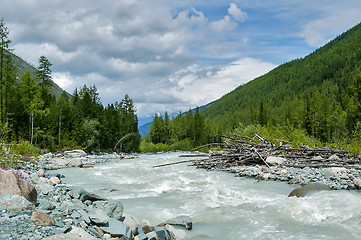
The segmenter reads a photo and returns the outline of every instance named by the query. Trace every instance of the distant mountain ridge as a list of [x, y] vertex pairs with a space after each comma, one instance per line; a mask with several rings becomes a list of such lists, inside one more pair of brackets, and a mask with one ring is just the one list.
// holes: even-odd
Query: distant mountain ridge
[[[30, 72], [32, 76], [35, 76], [37, 69], [33, 66], [25, 61], [18, 56], [12, 53], [10, 53], [12, 56], [14, 63], [14, 64], [17, 68], [19, 76], [21, 76], [27, 72], [28, 71]], [[60, 97], [64, 90], [58, 86], [55, 82], [53, 82], [53, 86], [51, 89], [52, 93], [58, 98]], [[67, 94], [70, 96], [71, 96], [68, 92]]]

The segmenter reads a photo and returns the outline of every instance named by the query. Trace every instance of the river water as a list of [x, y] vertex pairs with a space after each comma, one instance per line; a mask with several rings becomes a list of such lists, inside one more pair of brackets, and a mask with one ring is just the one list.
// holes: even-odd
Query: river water
[[167, 153], [163, 154], [142, 155], [138, 158], [132, 159], [113, 160], [104, 164], [87, 169], [72, 168], [57, 170], [67, 177], [62, 180], [69, 184], [80, 186], [88, 191], [110, 199], [120, 199], [123, 203], [125, 212], [138, 218], [148, 220], [155, 225], [171, 218], [181, 215], [189, 215], [193, 221], [193, 229], [187, 232], [188, 238], [199, 236], [195, 239], [220, 239], [224, 240], [245, 239], [361, 239], [361, 193], [354, 191], [327, 191], [319, 192], [303, 198], [287, 197], [294, 188], [286, 183], [258, 181], [254, 179], [237, 178], [232, 174], [219, 171], [208, 171], [190, 166], [186, 163], [156, 168], [151, 167], [155, 165], [185, 160], [179, 157], [180, 153]]

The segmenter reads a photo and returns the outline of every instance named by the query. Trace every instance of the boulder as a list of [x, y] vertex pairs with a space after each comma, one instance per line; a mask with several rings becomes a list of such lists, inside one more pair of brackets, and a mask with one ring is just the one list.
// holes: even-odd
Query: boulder
[[347, 172], [345, 167], [331, 167], [330, 170], [332, 174], [334, 177], [338, 177]]
[[266, 163], [268, 163], [270, 165], [282, 165], [286, 160], [286, 159], [281, 157], [269, 156], [268, 158], [267, 156]]
[[44, 238], [42, 239], [45, 240], [96, 240], [96, 238], [91, 235], [84, 230], [78, 227], [73, 226], [71, 231], [69, 233], [63, 234], [58, 234]]
[[354, 181], [353, 182], [355, 186], [357, 189], [361, 189], [361, 179], [356, 178], [352, 180]]
[[24, 180], [19, 178], [14, 171], [10, 170], [6, 170], [0, 169], [0, 195], [5, 194], [15, 194], [20, 195], [24, 197], [29, 201], [36, 205], [37, 202], [37, 192], [35, 188], [28, 182]]
[[164, 226], [168, 224], [169, 225], [177, 225], [184, 226], [187, 230], [191, 230], [192, 228], [192, 221], [190, 217], [188, 216], [182, 215], [168, 220], [163, 223], [162, 223], [156, 226]]
[[78, 199], [82, 201], [84, 201], [88, 199], [88, 195], [86, 191], [81, 187], [75, 186], [70, 186], [69, 188], [71, 191], [67, 194], [74, 198]]
[[170, 240], [187, 240], [187, 236], [185, 231], [180, 229], [175, 229], [173, 226], [169, 225], [165, 225], [165, 239]]
[[45, 173], [44, 169], [39, 169], [37, 172], [38, 177], [44, 177]]
[[108, 200], [104, 198], [92, 193], [88, 192], [87, 193], [88, 197], [87, 200], [89, 200], [93, 202], [94, 201], [106, 201]]
[[20, 211], [31, 210], [35, 208], [35, 205], [27, 200], [26, 198], [20, 195], [12, 194], [2, 194], [4, 195], [0, 195], [0, 206], [5, 207], [5, 208], [8, 212], [13, 211]]
[[333, 161], [337, 161], [341, 159], [335, 154], [336, 155], [332, 155], [327, 159]]
[[280, 172], [281, 175], [285, 175], [289, 172], [285, 169], [282, 169]]
[[126, 214], [124, 214], [122, 219], [121, 221], [125, 224], [131, 229], [133, 234], [136, 235], [138, 234], [138, 227], [140, 224], [139, 220], [136, 218], [130, 215]]
[[156, 233], [153, 231], [146, 234], [148, 240], [160, 240]]
[[69, 165], [75, 167], [81, 167], [83, 164], [83, 159], [81, 158], [74, 158], [70, 160], [69, 161]]
[[323, 183], [319, 182], [315, 183], [309, 183], [302, 187], [294, 189], [289, 195], [288, 197], [296, 196], [299, 197], [303, 197], [307, 195], [308, 193], [316, 191], [327, 190], [332, 190], [329, 186]]
[[60, 180], [58, 177], [54, 176], [55, 177], [51, 177], [49, 180], [49, 182], [55, 185], [56, 185], [60, 184], [61, 181]]
[[88, 215], [92, 222], [93, 222], [98, 225], [102, 226], [107, 224], [108, 222], [108, 217], [101, 209], [95, 208], [91, 208], [93, 209], [89, 210]]
[[34, 222], [35, 222], [36, 225], [47, 226], [51, 226], [55, 225], [55, 221], [53, 217], [44, 213], [36, 211], [35, 210], [32, 214], [31, 218], [30, 220]]
[[107, 201], [97, 201], [93, 203], [93, 206], [97, 208], [102, 210], [106, 215], [117, 220], [121, 220], [123, 215], [123, 204], [118, 200], [111, 200]]
[[55, 166], [57, 166], [61, 168], [61, 167], [65, 167], [69, 164], [69, 160], [68, 159], [60, 158], [53, 158], [52, 161]]
[[291, 184], [301, 184], [303, 182], [300, 178], [296, 177], [292, 178], [291, 181], [290, 179], [288, 183]]
[[124, 240], [131, 240], [132, 238], [132, 232], [129, 227], [120, 221], [110, 218], [109, 217], [108, 222], [105, 226], [101, 226], [100, 229], [106, 233], [108, 233], [113, 237], [119, 237], [119, 239]]
[[65, 151], [64, 154], [66, 157], [74, 158], [85, 157], [87, 154], [82, 150], [72, 150], [70, 151]]
[[141, 222], [140, 220], [140, 225], [144, 233], [146, 233], [146, 234], [154, 231], [154, 228], [150, 222], [146, 220], [142, 220]]

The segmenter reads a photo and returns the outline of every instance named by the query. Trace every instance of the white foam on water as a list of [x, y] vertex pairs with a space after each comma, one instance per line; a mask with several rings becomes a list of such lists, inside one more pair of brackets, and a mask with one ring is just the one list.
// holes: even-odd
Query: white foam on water
[[[155, 225], [170, 218], [180, 215], [188, 215], [192, 217], [193, 223], [193, 230], [187, 232], [189, 237], [205, 234], [214, 239], [357, 239], [361, 236], [361, 204], [360, 192], [352, 191], [325, 191], [312, 194], [303, 198], [287, 197], [292, 188], [287, 183], [273, 182], [259, 182], [253, 179], [235, 178], [233, 174], [215, 171], [211, 172], [182, 164], [173, 165], [157, 168], [151, 166], [172, 162], [181, 161], [178, 157], [181, 153], [168, 153], [156, 155], [142, 155], [136, 159], [113, 160], [109, 162], [81, 172], [81, 177], [78, 170], [65, 169], [59, 170], [75, 185], [80, 185], [86, 189], [91, 189], [101, 196], [112, 199], [122, 199], [126, 211], [141, 219], [147, 219]], [[118, 190], [110, 192], [110, 188]]]

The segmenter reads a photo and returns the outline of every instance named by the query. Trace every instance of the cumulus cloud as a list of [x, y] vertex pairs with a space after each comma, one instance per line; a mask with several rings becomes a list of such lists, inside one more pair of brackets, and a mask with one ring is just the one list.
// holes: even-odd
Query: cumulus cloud
[[238, 7], [235, 3], [231, 3], [229, 9], [228, 7], [228, 12], [233, 18], [242, 22], [244, 22], [247, 16], [247, 13], [244, 12], [239, 8]]
[[201, 67], [197, 65], [194, 65], [175, 73], [170, 80], [176, 84], [171, 90], [172, 94], [182, 99], [187, 99], [192, 105], [199, 106], [206, 104], [216, 99], [229, 92], [238, 86], [243, 84], [257, 77], [266, 73], [275, 67], [276, 65], [253, 58], [245, 57], [235, 61], [230, 64], [223, 66], [205, 67]]
[[211, 28], [216, 31], [218, 32], [227, 31], [231, 31], [235, 29], [238, 25], [238, 24], [232, 21], [229, 15], [226, 15], [224, 18], [218, 21], [214, 21], [210, 23]]

